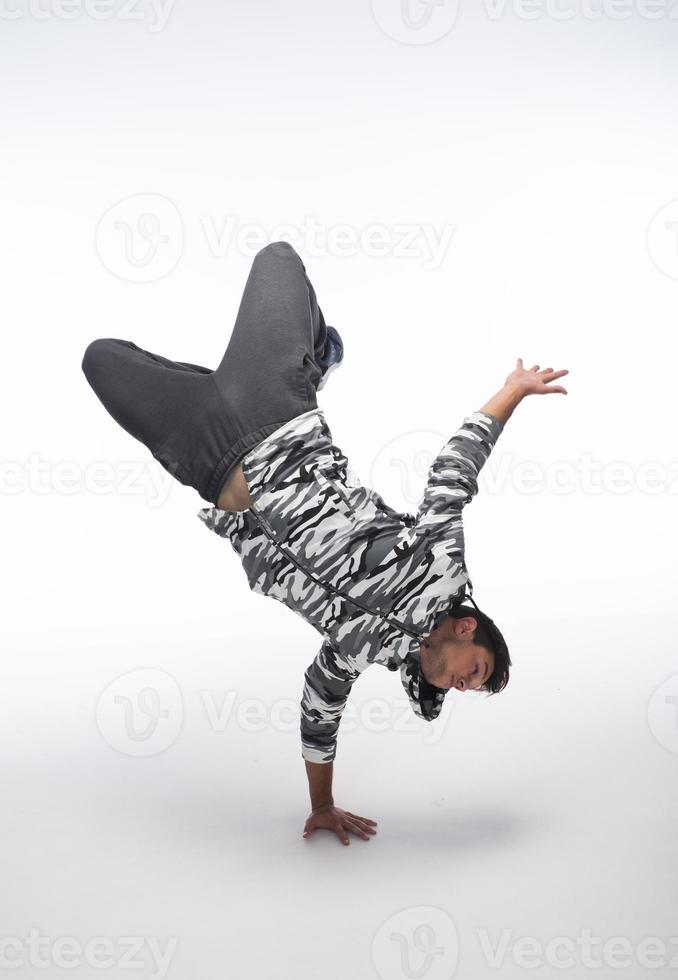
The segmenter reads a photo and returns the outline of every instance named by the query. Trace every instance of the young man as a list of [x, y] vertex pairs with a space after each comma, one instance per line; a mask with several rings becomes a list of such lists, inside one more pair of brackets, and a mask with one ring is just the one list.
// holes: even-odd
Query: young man
[[521, 358], [499, 391], [482, 408], [468, 416], [431, 465], [426, 486], [416, 514], [395, 512], [377, 492], [361, 485], [333, 438], [315, 395], [343, 359], [343, 342], [335, 328], [327, 326], [301, 259], [288, 243], [274, 242], [255, 256], [225, 355], [216, 370], [155, 355], [129, 341], [107, 338], [92, 341], [81, 362], [87, 379], [110, 414], [183, 484], [192, 486], [209, 505], [197, 514], [209, 529], [227, 540], [241, 560], [251, 589], [281, 601], [315, 627], [322, 636], [320, 649], [305, 673], [301, 707], [301, 750], [307, 770], [312, 809], [304, 828], [304, 838], [318, 828], [329, 828], [347, 845], [349, 831], [368, 841], [377, 823], [335, 806], [332, 794], [333, 765], [341, 716], [353, 683], [364, 669], [376, 663], [398, 672], [414, 713], [430, 722], [438, 716], [448, 689], [500, 691], [507, 684], [511, 662], [505, 641], [493, 621], [476, 606], [463, 605], [466, 589], [473, 591], [465, 565], [462, 510], [478, 490], [478, 475], [512, 412], [525, 395], [567, 391], [551, 383], [569, 372], [524, 367]]

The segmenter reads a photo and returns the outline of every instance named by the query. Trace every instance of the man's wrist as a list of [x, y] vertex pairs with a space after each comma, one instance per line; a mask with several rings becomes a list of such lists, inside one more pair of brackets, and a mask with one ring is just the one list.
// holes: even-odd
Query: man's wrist
[[508, 395], [513, 397], [520, 401], [525, 395], [525, 389], [523, 385], [507, 382], [503, 387], [503, 389]]
[[309, 794], [313, 812], [333, 806], [333, 762], [317, 763], [306, 761], [306, 767], [309, 785]]
[[511, 383], [506, 383], [498, 393], [498, 396], [501, 400], [504, 406], [508, 407], [512, 411], [523, 399], [525, 395], [525, 390], [522, 386]]
[[495, 417], [503, 426], [511, 415], [514, 410], [522, 400], [525, 394], [524, 389], [513, 384], [506, 383], [479, 411]]
[[324, 809], [331, 808], [334, 804], [333, 798], [329, 802], [317, 803], [312, 803], [312, 813], [315, 813]]

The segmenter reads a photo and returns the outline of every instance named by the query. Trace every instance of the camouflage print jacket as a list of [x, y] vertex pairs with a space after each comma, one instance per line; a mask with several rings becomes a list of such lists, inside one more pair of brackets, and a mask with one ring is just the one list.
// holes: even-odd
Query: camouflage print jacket
[[469, 579], [464, 560], [462, 509], [478, 490], [477, 477], [504, 426], [495, 416], [480, 412], [471, 413], [433, 461], [416, 515], [394, 511], [377, 492], [361, 485], [333, 440], [321, 409], [313, 409], [283, 424], [240, 461], [253, 505], [246, 511], [225, 511], [213, 506], [200, 509], [198, 516], [210, 530], [227, 539], [241, 560], [251, 589], [281, 601], [315, 627], [323, 638], [318, 654], [306, 670], [301, 706], [302, 755], [305, 760], [322, 763], [334, 760], [340, 719], [350, 691], [359, 674], [374, 662], [398, 671], [414, 713], [429, 721], [438, 716], [447, 690], [429, 685], [419, 667], [420, 640], [431, 632], [452, 604], [463, 596]]

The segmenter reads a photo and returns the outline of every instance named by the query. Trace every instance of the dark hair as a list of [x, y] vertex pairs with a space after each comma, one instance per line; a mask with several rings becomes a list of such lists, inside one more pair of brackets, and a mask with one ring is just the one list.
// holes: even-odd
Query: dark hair
[[473, 643], [484, 647], [494, 654], [495, 662], [493, 672], [480, 689], [493, 694], [502, 691], [508, 683], [509, 677], [509, 669], [512, 663], [507, 645], [502, 634], [494, 622], [487, 614], [475, 607], [462, 604], [452, 608], [448, 614], [455, 618], [460, 618], [464, 616], [470, 616], [476, 619], [477, 625], [473, 639]]

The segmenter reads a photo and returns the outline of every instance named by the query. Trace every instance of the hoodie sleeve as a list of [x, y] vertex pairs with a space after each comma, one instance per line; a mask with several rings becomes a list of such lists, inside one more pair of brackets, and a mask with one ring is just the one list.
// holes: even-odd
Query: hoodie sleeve
[[504, 427], [504, 423], [494, 416], [478, 411], [465, 418], [462, 425], [444, 446], [429, 468], [427, 483], [417, 511], [417, 522], [424, 525], [442, 522], [448, 518], [451, 512], [460, 513], [464, 506], [469, 503], [478, 490], [478, 476]]
[[339, 725], [352, 685], [361, 672], [354, 661], [347, 661], [340, 656], [334, 646], [327, 639], [322, 642], [320, 650], [306, 671], [301, 706], [301, 717], [300, 726], [303, 758], [307, 761], [317, 763], [331, 762], [335, 758]]

